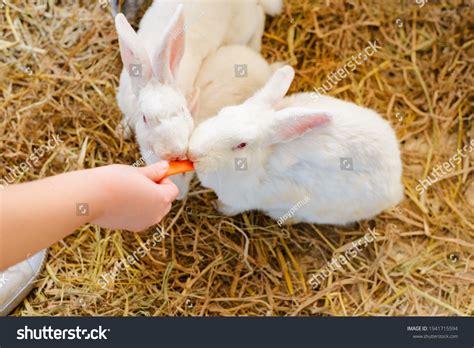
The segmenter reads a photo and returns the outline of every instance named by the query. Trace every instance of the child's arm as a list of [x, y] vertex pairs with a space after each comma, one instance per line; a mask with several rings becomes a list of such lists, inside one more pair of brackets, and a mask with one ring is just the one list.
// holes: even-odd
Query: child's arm
[[60, 240], [84, 224], [90, 222], [108, 228], [139, 231], [159, 222], [169, 211], [178, 191], [176, 187], [170, 180], [166, 179], [157, 184], [166, 172], [168, 165], [165, 161], [146, 167], [138, 168], [122, 165], [113, 165], [92, 169], [71, 172], [27, 183], [10, 186], [0, 192], [0, 271], [26, 258]]

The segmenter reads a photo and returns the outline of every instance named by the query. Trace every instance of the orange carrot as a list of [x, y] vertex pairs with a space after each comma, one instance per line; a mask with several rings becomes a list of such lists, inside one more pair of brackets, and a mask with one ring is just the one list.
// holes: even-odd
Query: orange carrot
[[173, 175], [182, 173], [195, 170], [192, 162], [187, 160], [182, 160], [184, 161], [175, 161], [169, 162], [169, 167], [167, 172], [165, 176], [166, 177]]

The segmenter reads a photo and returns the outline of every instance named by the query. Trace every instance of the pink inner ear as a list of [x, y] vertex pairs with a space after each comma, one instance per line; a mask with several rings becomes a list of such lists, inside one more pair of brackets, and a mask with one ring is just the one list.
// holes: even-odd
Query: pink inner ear
[[153, 70], [160, 83], [167, 84], [175, 83], [176, 73], [184, 52], [184, 43], [185, 37], [184, 18], [182, 12], [172, 26], [163, 41], [163, 46], [159, 47], [155, 53], [155, 57], [153, 63]]
[[175, 73], [179, 64], [181, 57], [183, 53], [184, 39], [184, 17], [180, 16], [178, 21], [176, 25], [170, 34], [171, 38], [169, 42], [169, 64], [171, 72]]
[[306, 132], [310, 130], [325, 124], [329, 122], [329, 117], [325, 115], [318, 114], [316, 115], [312, 115], [296, 117], [291, 123], [287, 129], [283, 131], [283, 139], [290, 140], [302, 136]]

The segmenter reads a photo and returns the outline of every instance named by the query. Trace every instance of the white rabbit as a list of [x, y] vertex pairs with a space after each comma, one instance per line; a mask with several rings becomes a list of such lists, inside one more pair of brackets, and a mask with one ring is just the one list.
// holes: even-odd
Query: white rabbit
[[[185, 158], [189, 139], [193, 126], [193, 121], [187, 105], [187, 99], [194, 100], [194, 82], [203, 60], [215, 51], [221, 45], [233, 43], [254, 45], [261, 40], [264, 23], [264, 5], [255, 0], [242, 1], [238, 0], [221, 1], [209, 0], [187, 0], [185, 1], [155, 1], [145, 14], [140, 24], [140, 28], [136, 34], [123, 15], [117, 15], [115, 21], [124, 68], [121, 73], [119, 89], [117, 95], [118, 104], [124, 115], [123, 125], [127, 133], [127, 126], [132, 127], [135, 131], [142, 153], [152, 152], [153, 156], [147, 156], [147, 163], [154, 163], [159, 159], [172, 160]], [[172, 177], [180, 189], [183, 184], [183, 175]], [[275, 5], [283, 0], [275, 0]]]
[[218, 206], [222, 213], [232, 215], [249, 210], [261, 210], [275, 219], [291, 216], [293, 222], [345, 224], [374, 216], [383, 210], [396, 204], [403, 198], [403, 187], [401, 183], [401, 163], [398, 143], [392, 127], [374, 111], [327, 96], [319, 96], [314, 93], [301, 93], [284, 98], [295, 75], [292, 67], [286, 66], [277, 71], [263, 88], [243, 104], [222, 109], [218, 115], [205, 121], [195, 129], [190, 140], [188, 156], [194, 163], [197, 175], [203, 186], [213, 189], [219, 197]]
[[[213, 116], [225, 106], [240, 104], [250, 97], [268, 81], [274, 71], [282, 63], [275, 63], [271, 65], [258, 53], [246, 46], [238, 45], [230, 45], [221, 47], [213, 54], [204, 60], [200, 71], [196, 79], [195, 87], [199, 92], [197, 96], [197, 101], [192, 102], [194, 123], [196, 126], [211, 116]], [[179, 195], [183, 199], [189, 187], [189, 183], [193, 176], [193, 173], [187, 173], [179, 189], [184, 193]], [[241, 67], [244, 71], [238, 71]]]

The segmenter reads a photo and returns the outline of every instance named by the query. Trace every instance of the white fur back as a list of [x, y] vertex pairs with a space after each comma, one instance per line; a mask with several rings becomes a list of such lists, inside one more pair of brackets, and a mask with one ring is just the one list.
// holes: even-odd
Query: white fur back
[[179, 3], [184, 3], [185, 31], [186, 38], [184, 55], [178, 72], [178, 85], [185, 94], [190, 93], [203, 60], [223, 44], [237, 44], [246, 45], [251, 39], [258, 26], [262, 25], [259, 21], [257, 5], [257, 0], [229, 0], [225, 1], [205, 0], [182, 0], [178, 1], [154, 1], [143, 17], [138, 33], [151, 57], [157, 47], [156, 43], [160, 41], [162, 33], [177, 7]]
[[[223, 107], [242, 103], [264, 85], [271, 75], [272, 70], [266, 60], [259, 54], [245, 46], [233, 45], [231, 46], [223, 46], [205, 60], [197, 77], [195, 86], [200, 89], [200, 103], [199, 114], [195, 116], [195, 126], [209, 117], [217, 114]], [[245, 76], [240, 75], [237, 70], [239, 66], [246, 71]]]
[[[314, 99], [310, 93], [301, 93], [285, 98], [277, 107], [306, 106], [321, 110], [330, 110], [332, 117], [330, 124], [307, 135], [288, 144], [282, 144], [276, 147], [269, 165], [270, 171], [278, 177], [282, 175], [292, 178], [292, 182], [302, 183], [303, 187], [311, 192], [309, 203], [301, 208], [298, 214], [302, 221], [316, 221], [322, 223], [338, 223], [343, 224], [373, 216], [382, 210], [397, 204], [403, 198], [403, 187], [401, 183], [402, 168], [398, 142], [391, 126], [372, 110], [328, 96], [320, 96]], [[290, 195], [292, 202], [299, 202], [308, 192], [300, 192], [292, 184], [289, 190], [280, 193], [283, 199]], [[343, 170], [343, 158], [348, 158], [352, 163], [352, 170]], [[287, 171], [295, 161], [299, 161], [305, 165], [295, 166], [291, 171]], [[275, 183], [269, 183], [271, 188]]]

